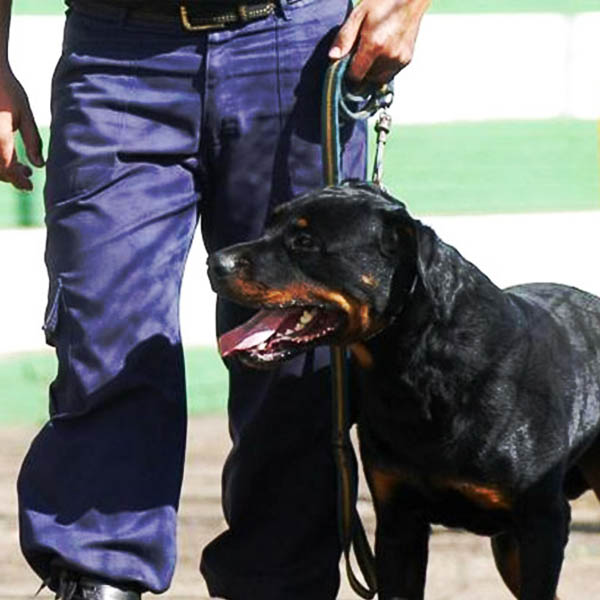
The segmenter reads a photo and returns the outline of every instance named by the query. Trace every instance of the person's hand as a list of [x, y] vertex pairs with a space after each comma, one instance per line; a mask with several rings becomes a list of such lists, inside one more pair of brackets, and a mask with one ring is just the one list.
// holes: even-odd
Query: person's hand
[[335, 38], [329, 53], [330, 59], [337, 59], [347, 55], [356, 45], [356, 52], [348, 68], [347, 74], [351, 80], [358, 82], [365, 80], [380, 84], [390, 81], [398, 71], [410, 63], [421, 19], [431, 0], [363, 0], [353, 10]]
[[8, 182], [18, 189], [23, 190], [33, 190], [31, 179], [32, 169], [18, 160], [15, 149], [14, 132], [20, 131], [26, 151], [28, 160], [36, 167], [41, 167], [45, 164], [42, 155], [42, 142], [25, 92], [22, 87], [9, 68], [0, 70], [0, 181]]

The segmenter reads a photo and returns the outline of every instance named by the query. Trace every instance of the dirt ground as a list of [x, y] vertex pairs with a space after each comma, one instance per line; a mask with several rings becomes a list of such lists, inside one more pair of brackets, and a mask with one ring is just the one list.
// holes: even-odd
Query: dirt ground
[[[204, 599], [208, 597], [197, 567], [201, 547], [224, 527], [220, 509], [219, 490], [221, 465], [229, 445], [224, 416], [193, 419], [190, 424], [187, 462], [179, 524], [179, 561], [172, 588], [164, 597], [170, 599]], [[430, 600], [446, 600], [458, 598], [462, 600], [507, 600], [513, 597], [506, 591], [495, 570], [487, 538], [437, 528], [432, 536], [426, 598]], [[16, 522], [15, 480], [21, 459], [35, 430], [30, 427], [0, 428], [0, 600], [32, 598], [38, 584], [20, 555]], [[586, 495], [574, 504], [574, 522], [559, 590], [561, 600], [588, 599], [600, 598], [600, 507], [591, 495]], [[363, 490], [360, 500], [359, 508], [371, 535], [374, 522], [368, 499]], [[344, 581], [339, 600], [350, 600], [356, 597]], [[38, 597], [42, 600], [53, 596], [44, 590]]]

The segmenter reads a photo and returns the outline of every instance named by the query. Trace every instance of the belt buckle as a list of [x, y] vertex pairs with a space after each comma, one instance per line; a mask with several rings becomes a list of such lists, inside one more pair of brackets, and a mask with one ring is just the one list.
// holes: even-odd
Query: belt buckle
[[236, 7], [237, 11], [238, 19], [243, 23], [247, 23], [250, 19], [248, 11], [248, 7], [245, 5], [239, 5]]
[[226, 25], [223, 23], [199, 24], [194, 24], [190, 18], [188, 12], [186, 5], [183, 2], [180, 6], [180, 19], [183, 27], [186, 31], [195, 32], [219, 29], [224, 29]]

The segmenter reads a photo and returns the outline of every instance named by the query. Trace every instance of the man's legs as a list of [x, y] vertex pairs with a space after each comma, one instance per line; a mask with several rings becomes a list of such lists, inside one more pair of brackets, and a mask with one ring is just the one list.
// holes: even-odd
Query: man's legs
[[[328, 349], [322, 348], [287, 363], [273, 372], [254, 371], [228, 360], [230, 379], [229, 414], [233, 446], [223, 473], [223, 505], [229, 528], [204, 550], [201, 567], [212, 595], [235, 600], [329, 600], [337, 596], [339, 551], [336, 515], [336, 477], [330, 444], [331, 432]], [[322, 186], [319, 114], [321, 84], [327, 62], [330, 31], [343, 20], [347, 6], [343, 2], [303, 1], [285, 6], [287, 19], [275, 18], [252, 27], [253, 37], [227, 32], [209, 36], [206, 111], [213, 133], [208, 151], [212, 186], [204, 198], [202, 227], [208, 250], [213, 251], [226, 245], [259, 237], [272, 208], [298, 194]], [[346, 144], [344, 163], [346, 176], [364, 177], [365, 137], [363, 127], [343, 131]], [[249, 316], [247, 311], [223, 301], [218, 304], [218, 331], [223, 333]]]
[[[44, 579], [54, 564], [160, 592], [168, 586], [174, 564], [174, 521], [180, 486], [185, 416], [176, 304], [180, 275], [195, 222], [195, 181], [204, 190], [203, 230], [209, 250], [259, 235], [272, 206], [320, 183], [318, 101], [328, 41], [314, 47], [329, 29], [342, 20], [346, 6], [303, 0], [286, 6], [286, 20], [277, 15], [239, 29], [212, 35], [208, 71], [213, 76], [204, 81], [204, 35], [174, 41], [167, 33], [102, 30], [78, 16], [68, 31], [66, 53], [57, 72], [48, 190], [48, 261], [52, 287], [46, 326], [60, 357], [59, 374], [52, 390], [52, 420], [34, 441], [19, 481], [22, 546], [29, 561]], [[329, 390], [326, 349], [294, 361], [275, 374], [254, 373], [231, 364], [231, 432], [235, 444], [224, 473], [224, 506], [230, 529], [204, 551], [203, 571], [213, 592], [232, 598], [333, 598], [337, 589], [339, 549], [335, 529], [335, 479], [329, 447]], [[364, 135], [359, 130], [346, 147], [346, 175], [363, 175]], [[227, 330], [246, 315], [225, 303], [219, 307], [219, 331]], [[209, 173], [198, 172], [205, 160]], [[206, 94], [206, 113], [200, 104]]]
[[201, 115], [201, 75], [204, 64], [203, 45], [180, 34], [171, 34], [73, 14], [68, 18], [64, 52], [55, 76], [53, 94], [53, 120], [47, 183], [47, 260], [51, 286], [45, 330], [50, 342], [57, 347], [59, 372], [51, 387], [51, 419], [32, 443], [19, 477], [21, 544], [27, 560], [43, 579], [53, 576], [50, 586], [57, 587], [56, 573], [63, 568], [127, 586], [159, 592], [167, 588], [175, 566], [175, 523], [184, 458], [186, 411], [182, 353], [178, 321], [178, 298], [181, 275], [198, 216], [196, 182]]

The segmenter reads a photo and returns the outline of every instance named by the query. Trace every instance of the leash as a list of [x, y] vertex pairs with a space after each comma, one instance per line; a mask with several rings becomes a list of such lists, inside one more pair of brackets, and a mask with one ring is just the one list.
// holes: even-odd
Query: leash
[[[331, 346], [333, 427], [332, 444], [337, 471], [338, 487], [338, 527], [340, 540], [345, 559], [347, 577], [351, 587], [359, 596], [368, 600], [375, 596], [377, 589], [375, 559], [356, 507], [357, 495], [357, 462], [349, 433], [350, 425], [350, 410], [348, 394], [348, 369], [346, 348], [342, 346]], [[373, 182], [381, 187], [383, 171], [383, 152], [391, 126], [391, 117], [387, 111], [393, 99], [393, 90], [390, 83], [380, 88], [368, 87], [352, 91], [347, 89], [344, 77], [351, 55], [331, 63], [326, 73], [323, 89], [321, 112], [323, 173], [325, 185], [333, 185], [342, 183], [341, 150], [339, 129], [341, 119], [352, 120], [364, 120], [381, 111], [375, 128], [377, 135], [373, 175]], [[356, 577], [351, 561], [352, 548], [365, 584]]]
[[377, 134], [372, 182], [382, 188], [383, 166], [383, 157], [386, 141], [391, 129], [391, 116], [388, 110], [394, 99], [393, 81], [378, 88], [367, 84], [353, 90], [349, 89], [344, 78], [347, 67], [351, 59], [350, 55], [331, 63], [326, 72], [323, 88], [321, 108], [321, 119], [323, 175], [325, 185], [334, 185], [342, 182], [341, 165], [341, 149], [339, 129], [341, 119], [350, 120], [365, 120], [379, 113], [375, 128]]

